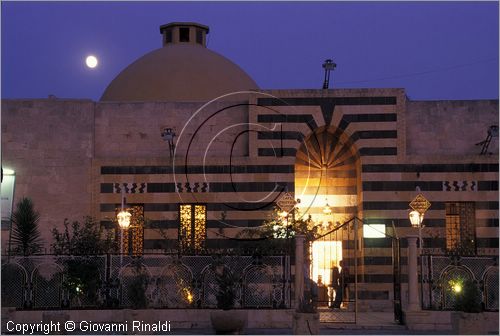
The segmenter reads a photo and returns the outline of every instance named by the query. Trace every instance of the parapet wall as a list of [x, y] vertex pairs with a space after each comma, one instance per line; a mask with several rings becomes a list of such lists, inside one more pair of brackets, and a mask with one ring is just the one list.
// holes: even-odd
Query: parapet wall
[[[498, 107], [498, 100], [481, 100], [467, 101], [463, 100], [451, 101], [406, 101], [406, 142], [408, 155], [425, 155], [429, 154], [438, 155], [478, 155], [481, 151], [481, 146], [476, 146], [476, 144], [486, 139], [488, 128], [492, 125], [498, 125], [499, 116]], [[487, 151], [498, 155], [498, 138], [493, 138]]]

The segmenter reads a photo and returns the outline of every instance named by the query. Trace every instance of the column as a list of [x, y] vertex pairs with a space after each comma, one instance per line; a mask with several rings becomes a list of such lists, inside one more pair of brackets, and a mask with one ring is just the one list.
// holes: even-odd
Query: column
[[419, 302], [419, 286], [418, 282], [417, 261], [417, 243], [418, 236], [407, 236], [408, 244], [408, 305], [407, 311], [419, 311], [421, 308]]
[[299, 307], [300, 300], [303, 299], [304, 293], [304, 251], [305, 235], [296, 235], [295, 238], [295, 298], [295, 308]]

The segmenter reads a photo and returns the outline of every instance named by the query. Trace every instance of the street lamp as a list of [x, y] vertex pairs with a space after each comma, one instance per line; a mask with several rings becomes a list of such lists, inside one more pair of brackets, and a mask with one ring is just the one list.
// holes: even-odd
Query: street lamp
[[419, 236], [420, 252], [421, 252], [423, 246], [422, 237], [421, 233], [423, 225], [422, 224], [424, 217], [424, 213], [421, 213], [415, 210], [414, 210], [409, 213], [409, 217], [412, 227], [417, 228], [418, 228], [419, 232]]
[[419, 212], [415, 210], [414, 210], [409, 213], [409, 216], [412, 227], [417, 228], [421, 228], [421, 223], [423, 222], [424, 214]]
[[409, 216], [410, 222], [412, 227], [418, 228], [419, 232], [419, 237], [420, 249], [420, 253], [423, 247], [422, 235], [421, 233], [423, 225], [422, 225], [425, 213], [431, 205], [431, 204], [422, 194], [418, 194], [409, 204], [412, 210], [409, 212]]
[[288, 212], [284, 211], [280, 212], [279, 211], [279, 216], [283, 218], [283, 219], [287, 218], [288, 214]]
[[[418, 255], [421, 255], [422, 244], [421, 233], [422, 223], [424, 218], [424, 214], [431, 205], [431, 204], [423, 195], [419, 194], [409, 203], [412, 210], [409, 213], [409, 218], [412, 228], [418, 228], [419, 232], [419, 236], [418, 237], [411, 235], [408, 236], [408, 305], [408, 311], [416, 311], [421, 308], [418, 297], [418, 285], [417, 264]], [[417, 253], [416, 243], [417, 237], [420, 243], [420, 249]]]
[[286, 238], [290, 237], [289, 236], [289, 222], [288, 220], [289, 212], [285, 211], [282, 211], [278, 213], [280, 217], [281, 217], [285, 224], [286, 232]]
[[424, 213], [422, 213], [416, 210], [412, 210], [414, 211], [409, 212], [409, 217], [411, 225], [414, 228], [418, 228], [419, 238], [419, 249], [420, 255], [423, 248], [422, 231], [423, 226], [422, 224], [424, 217]]
[[124, 210], [121, 210], [117, 215], [118, 222], [121, 229], [124, 230], [128, 229], [130, 225], [130, 221], [131, 215], [128, 211]]
[[117, 215], [117, 219], [120, 229], [120, 258], [122, 264], [123, 254], [123, 231], [129, 228], [130, 224], [131, 216], [132, 216], [130, 212], [128, 212], [125, 208], [125, 188], [126, 187], [122, 186], [121, 193], [121, 210]]

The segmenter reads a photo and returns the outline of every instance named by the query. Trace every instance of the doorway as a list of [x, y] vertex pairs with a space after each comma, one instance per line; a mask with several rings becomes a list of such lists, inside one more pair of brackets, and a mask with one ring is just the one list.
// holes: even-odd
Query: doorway
[[[356, 323], [356, 289], [355, 278], [358, 271], [357, 260], [360, 256], [359, 245], [356, 241], [358, 227], [353, 219], [360, 215], [360, 173], [360, 161], [358, 151], [350, 138], [341, 130], [332, 126], [317, 129], [305, 138], [297, 152], [295, 167], [295, 196], [299, 202], [297, 206], [300, 217], [311, 220], [319, 237], [309, 245], [309, 272], [308, 277], [318, 285], [317, 303], [321, 322], [333, 322]], [[337, 271], [337, 285], [332, 279]], [[342, 274], [342, 284], [340, 284], [340, 274]]]
[[332, 271], [334, 267], [338, 267], [340, 260], [342, 260], [342, 241], [322, 240], [317, 240], [311, 243], [311, 258], [314, 262], [311, 263], [311, 279], [317, 283], [318, 287], [318, 297], [317, 301], [318, 307], [332, 307], [335, 297], [335, 293], [332, 286]]

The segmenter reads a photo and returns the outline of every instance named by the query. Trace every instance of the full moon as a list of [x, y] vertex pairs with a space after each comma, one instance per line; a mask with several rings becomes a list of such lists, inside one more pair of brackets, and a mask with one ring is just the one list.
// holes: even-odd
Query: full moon
[[98, 64], [98, 61], [96, 57], [92, 55], [88, 55], [86, 59], [86, 63], [87, 67], [91, 68], [95, 68]]

